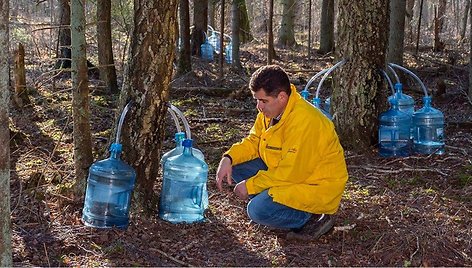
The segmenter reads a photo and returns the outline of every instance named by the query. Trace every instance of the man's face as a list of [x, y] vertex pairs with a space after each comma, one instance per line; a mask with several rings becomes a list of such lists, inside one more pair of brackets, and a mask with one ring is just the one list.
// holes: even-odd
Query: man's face
[[256, 106], [259, 111], [263, 113], [265, 117], [272, 118], [279, 116], [284, 110], [287, 104], [288, 100], [288, 96], [285, 92], [281, 91], [276, 97], [267, 95], [263, 89], [259, 89], [258, 91], [252, 93], [253, 97], [257, 102]]

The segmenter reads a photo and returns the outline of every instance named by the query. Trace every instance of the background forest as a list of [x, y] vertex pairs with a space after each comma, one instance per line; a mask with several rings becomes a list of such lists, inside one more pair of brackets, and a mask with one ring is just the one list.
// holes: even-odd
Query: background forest
[[[336, 0], [277, 0], [259, 1], [173, 0], [163, 1], [141, 0], [0, 0], [0, 67], [0, 165], [1, 265], [9, 266], [472, 266], [472, 92], [471, 77], [472, 22], [471, 0], [376, 0], [358, 1]], [[349, 178], [333, 231], [316, 241], [290, 239], [285, 231], [275, 230], [251, 223], [245, 213], [246, 203], [233, 197], [231, 187], [220, 193], [213, 182], [220, 156], [230, 145], [246, 136], [257, 113], [247, 84], [253, 71], [265, 64], [280, 64], [289, 74], [292, 82], [300, 92], [315, 74], [343, 59], [349, 59], [325, 82], [320, 94], [323, 100], [331, 96], [336, 128], [345, 149]], [[407, 67], [420, 77], [433, 99], [433, 106], [445, 113], [446, 153], [392, 158], [378, 157], [377, 139], [378, 115], [387, 109], [388, 86], [380, 72], [388, 61]], [[175, 125], [167, 112], [168, 101], [179, 108], [188, 119], [195, 146], [203, 152], [210, 169], [208, 183], [210, 205], [204, 223], [173, 225], [156, 217], [162, 179], [159, 158], [174, 146]], [[88, 169], [93, 162], [108, 157], [108, 148], [115, 138], [118, 115], [129, 101], [134, 101], [122, 131], [123, 159], [136, 169], [138, 176], [127, 230], [101, 230], [85, 227], [81, 221], [84, 194]], [[413, 97], [420, 109], [423, 91], [414, 80], [400, 74], [405, 92]], [[207, 58], [201, 44], [211, 40], [220, 51], [211, 53], [213, 60]], [[319, 80], [309, 87], [311, 99]]]

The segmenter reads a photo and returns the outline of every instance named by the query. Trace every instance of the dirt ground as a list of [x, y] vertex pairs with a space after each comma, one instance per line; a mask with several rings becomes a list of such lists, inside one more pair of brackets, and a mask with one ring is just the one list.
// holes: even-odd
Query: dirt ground
[[[11, 140], [13, 257], [15, 266], [472, 266], [472, 104], [464, 94], [467, 84], [467, 67], [464, 62], [456, 61], [454, 66], [447, 63], [447, 53], [436, 54], [426, 51], [418, 58], [406, 55], [406, 64], [419, 75], [433, 92], [433, 106], [444, 112], [446, 123], [446, 154], [386, 159], [378, 156], [376, 146], [357, 152], [346, 150], [345, 155], [348, 163], [349, 179], [336, 220], [335, 227], [330, 233], [315, 241], [288, 239], [286, 231], [270, 229], [250, 222], [245, 213], [246, 203], [235, 198], [228, 187], [225, 192], [218, 192], [214, 184], [215, 170], [221, 155], [231, 144], [238, 141], [248, 133], [256, 113], [253, 101], [245, 87], [250, 73], [264, 62], [263, 47], [253, 45], [242, 50], [242, 60], [246, 62], [244, 71], [237, 73], [228, 71], [224, 82], [217, 79], [217, 65], [198, 61], [193, 65], [194, 71], [172, 81], [171, 102], [185, 112], [197, 147], [203, 151], [210, 168], [208, 185], [210, 204], [205, 223], [175, 225], [162, 221], [155, 216], [147, 217], [137, 212], [131, 213], [128, 230], [98, 230], [86, 227], [80, 222], [82, 205], [72, 202], [64, 195], [73, 179], [72, 149], [72, 132], [70, 80], [65, 77], [49, 80], [35, 70], [29, 70], [29, 75], [42, 78], [31, 81], [30, 93], [32, 105], [21, 110], [13, 108], [11, 112]], [[91, 86], [92, 128], [96, 159], [101, 158], [106, 148], [118, 96], [105, 95], [93, 80]], [[316, 72], [333, 64], [331, 56], [314, 55], [310, 61], [300, 51], [296, 53], [280, 50], [280, 63], [289, 72], [293, 83], [301, 90]], [[175, 128], [169, 119], [165, 144], [166, 151], [173, 146], [172, 138]], [[420, 104], [421, 94], [412, 86], [405, 89]], [[157, 178], [156, 196], [159, 194], [161, 178]], [[330, 86], [326, 86], [323, 96], [327, 96]], [[445, 93], [437, 91], [444, 86]]]

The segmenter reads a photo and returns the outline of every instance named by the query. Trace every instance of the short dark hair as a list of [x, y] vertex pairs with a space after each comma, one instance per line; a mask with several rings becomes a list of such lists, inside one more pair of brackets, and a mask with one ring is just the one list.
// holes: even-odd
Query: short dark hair
[[249, 87], [252, 92], [256, 92], [263, 89], [267, 95], [275, 97], [282, 91], [283, 91], [290, 95], [291, 91], [290, 83], [289, 78], [287, 74], [280, 66], [276, 65], [267, 65], [261, 67], [254, 72], [249, 83]]

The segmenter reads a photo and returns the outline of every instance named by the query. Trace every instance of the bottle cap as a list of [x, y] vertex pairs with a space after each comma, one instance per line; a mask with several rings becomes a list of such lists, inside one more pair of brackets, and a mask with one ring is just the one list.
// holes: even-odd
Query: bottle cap
[[192, 147], [192, 139], [184, 139], [182, 143], [183, 146], [186, 147]]
[[175, 133], [175, 142], [178, 143], [179, 143], [185, 139], [186, 135], [184, 132], [179, 132]]
[[115, 152], [120, 153], [122, 152], [122, 144], [118, 143], [112, 143], [109, 151], [111, 152]]

